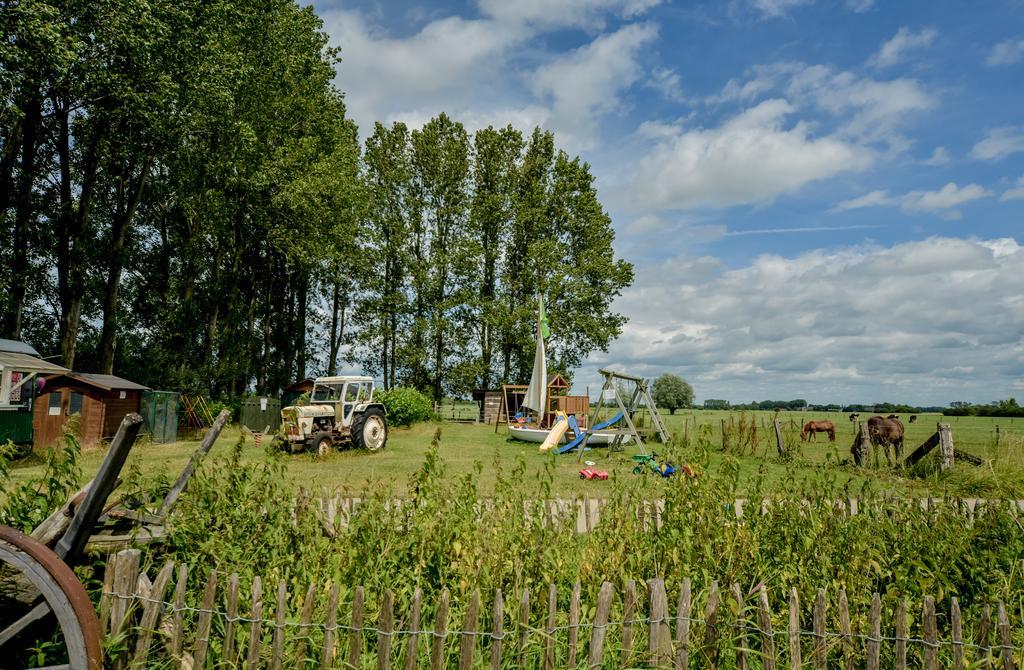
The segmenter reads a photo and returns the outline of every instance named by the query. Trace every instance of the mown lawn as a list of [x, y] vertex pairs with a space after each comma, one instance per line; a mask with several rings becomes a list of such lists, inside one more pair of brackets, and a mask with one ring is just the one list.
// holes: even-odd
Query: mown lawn
[[[1024, 420], [921, 415], [915, 424], [907, 424], [907, 454], [936, 430], [937, 420], [951, 423], [956, 448], [982, 456], [991, 462], [981, 468], [958, 464], [954, 472], [939, 476], [929, 465], [913, 475], [892, 470], [883, 465], [858, 468], [849, 463], [855, 428], [844, 414], [781, 413], [785, 438], [794, 456], [788, 463], [778, 458], [770, 412], [681, 411], [664, 418], [677, 443], [688, 443], [667, 448], [656, 443], [649, 446], [660, 454], [671, 453], [674, 461], [699, 462], [703, 452], [712, 473], [731, 469], [737, 471], [741, 485], [759, 472], [771, 483], [790, 478], [813, 481], [832, 476], [855, 493], [867, 483], [874, 491], [902, 495], [1024, 496]], [[493, 426], [453, 423], [423, 423], [410, 428], [392, 428], [386, 450], [375, 454], [347, 450], [322, 459], [307, 454], [288, 456], [288, 477], [297, 486], [356, 494], [386, 488], [399, 495], [408, 490], [411, 475], [420, 467], [436, 430], [442, 431], [440, 453], [450, 477], [473, 476], [484, 493], [493, 490], [497, 468], [513, 468], [520, 459], [526, 468], [526, 482], [537, 482], [537, 491], [549, 475], [552, 495], [569, 496], [586, 493], [598, 497], [609, 483], [580, 480], [576, 455], [559, 456], [538, 454], [537, 445], [508, 440], [502, 427], [496, 434]], [[142, 439], [130, 459], [146, 476], [177, 475], [197, 445], [197, 440], [158, 445]], [[631, 445], [624, 453], [610, 454], [604, 449], [591, 450], [584, 456], [614, 476], [633, 478], [631, 455], [639, 452]], [[837, 441], [831, 445], [823, 434], [813, 443], [799, 443], [799, 424], [802, 420], [830, 418], [837, 424]], [[732, 442], [727, 453], [721, 451], [721, 421], [732, 417], [734, 427], [744, 421], [748, 429], [742, 450]], [[213, 457], [225, 456], [241, 435], [237, 428], [228, 428], [214, 446]], [[14, 467], [13, 478], [22, 479], [41, 473], [41, 457], [35, 456]], [[97, 470], [104, 451], [95, 448], [83, 454], [83, 472], [88, 477]], [[249, 438], [243, 446], [245, 460], [259, 460], [266, 456]], [[655, 496], [661, 482], [649, 473], [643, 477]], [[1001, 426], [1001, 446], [994, 446], [995, 425]], [[749, 429], [751, 422], [755, 428], [752, 441]]]

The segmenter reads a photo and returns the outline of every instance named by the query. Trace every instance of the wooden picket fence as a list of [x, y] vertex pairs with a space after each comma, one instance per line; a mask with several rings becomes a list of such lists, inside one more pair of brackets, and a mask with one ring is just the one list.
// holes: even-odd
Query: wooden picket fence
[[748, 591], [736, 584], [721, 589], [716, 581], [699, 593], [688, 578], [672, 585], [673, 600], [663, 578], [650, 579], [645, 585], [629, 581], [620, 589], [605, 581], [588, 604], [579, 582], [562, 591], [550, 584], [538, 603], [526, 589], [508, 606], [500, 589], [487, 604], [476, 589], [454, 601], [446, 590], [430, 603], [418, 588], [404, 604], [390, 590], [379, 594], [332, 584], [313, 585], [291, 592], [285, 579], [270, 585], [257, 577], [243, 591], [238, 574], [207, 573], [199, 602], [187, 602], [189, 570], [168, 561], [153, 579], [140, 566], [140, 551], [124, 550], [108, 560], [100, 611], [102, 628], [108, 633], [108, 666], [115, 668], [313, 668], [460, 668], [670, 668], [713, 667], [770, 670], [837, 667], [955, 669], [982, 667], [1011, 670], [1020, 666], [1022, 649], [1015, 645], [1009, 612], [1002, 601], [981, 609], [973, 626], [966, 625], [956, 598], [951, 598], [941, 614], [930, 596], [914, 607], [905, 601], [873, 594], [868, 612], [853, 612], [842, 590], [830, 607], [825, 590], [818, 589], [808, 608], [793, 588], [782, 609], [773, 609], [763, 583]]
[[[837, 511], [846, 516], [892, 511], [901, 507], [915, 507], [923, 511], [950, 510], [963, 515], [968, 523], [986, 509], [1002, 508], [1019, 517], [1024, 517], [1024, 499], [936, 498], [875, 498], [868, 500], [850, 497], [835, 500], [831, 503]], [[522, 506], [525, 519], [540, 518], [546, 526], [570, 527], [580, 534], [589, 532], [597, 528], [601, 520], [603, 510], [613, 503], [609, 499], [585, 496], [571, 499], [525, 500]], [[314, 502], [319, 508], [320, 515], [326, 529], [346, 528], [365, 503], [365, 498], [345, 496], [319, 496]], [[635, 513], [650, 529], [661, 529], [668, 513], [665, 499], [637, 500]], [[402, 523], [413, 510], [413, 501], [394, 498], [386, 501], [385, 506], [395, 523]], [[785, 505], [798, 505], [809, 510], [815, 503], [804, 500], [766, 500], [758, 501], [757, 513], [766, 514], [774, 507]], [[750, 512], [751, 502], [741, 497], [723, 504], [738, 520]], [[481, 499], [476, 502], [480, 513], [493, 506], [493, 500]]]

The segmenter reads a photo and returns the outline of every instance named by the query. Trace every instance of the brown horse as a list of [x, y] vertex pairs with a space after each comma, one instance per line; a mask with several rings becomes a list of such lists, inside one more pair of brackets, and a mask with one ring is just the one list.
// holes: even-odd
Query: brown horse
[[832, 421], [827, 420], [821, 421], [816, 421], [812, 420], [805, 423], [802, 430], [801, 435], [802, 441], [814, 440], [818, 432], [824, 432], [828, 434], [830, 443], [835, 441], [835, 427]]
[[896, 415], [889, 415], [888, 417], [874, 416], [868, 419], [868, 433], [873, 446], [883, 446], [887, 462], [891, 465], [889, 447], [892, 446], [897, 465], [901, 461], [904, 441], [904, 426]]

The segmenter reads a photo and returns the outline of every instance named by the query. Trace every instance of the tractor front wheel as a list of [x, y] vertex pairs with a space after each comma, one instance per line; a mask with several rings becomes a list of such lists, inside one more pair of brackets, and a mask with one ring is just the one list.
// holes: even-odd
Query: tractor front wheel
[[374, 452], [380, 450], [385, 446], [387, 438], [387, 426], [385, 416], [379, 408], [372, 407], [355, 417], [352, 426], [352, 442], [354, 447]]
[[326, 432], [322, 432], [313, 435], [310, 443], [313, 450], [316, 454], [322, 457], [328, 455], [333, 449], [333, 440], [331, 434]]

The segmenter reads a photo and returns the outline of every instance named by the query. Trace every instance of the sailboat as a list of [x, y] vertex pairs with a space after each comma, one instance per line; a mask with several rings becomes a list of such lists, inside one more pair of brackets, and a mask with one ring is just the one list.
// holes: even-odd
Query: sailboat
[[[550, 329], [544, 308], [542, 296], [538, 295], [538, 314], [535, 356], [531, 378], [520, 406], [520, 413], [515, 417], [509, 416], [508, 426], [509, 434], [513, 439], [535, 443], [545, 443], [554, 428], [559, 434], [557, 442], [568, 443], [577, 437], [572, 429], [566, 430], [566, 425], [545, 425], [546, 419], [551, 415], [556, 417], [553, 423], [557, 424], [563, 421], [569, 426], [576, 425], [577, 432], [579, 428], [575, 421], [570, 422], [563, 412], [552, 413], [548, 393], [550, 381], [547, 373], [545, 341], [550, 335]], [[594, 430], [587, 441], [588, 446], [608, 445], [615, 439], [616, 431]], [[623, 442], [629, 442], [629, 436], [624, 436]], [[589, 405], [589, 397], [584, 402]], [[535, 419], [529, 415], [533, 412]]]

